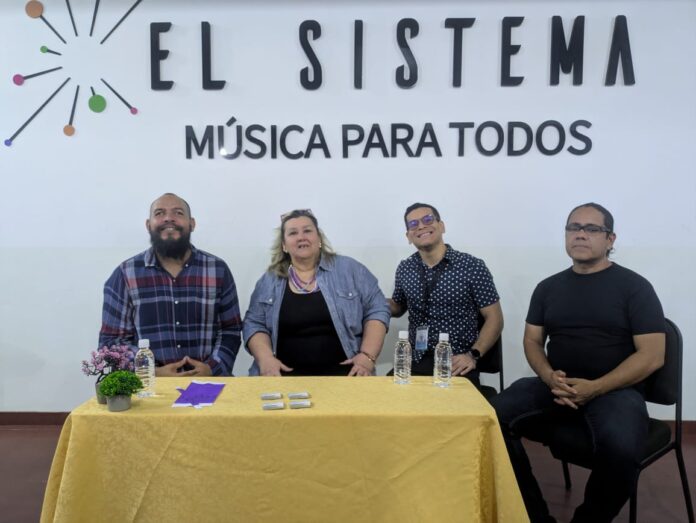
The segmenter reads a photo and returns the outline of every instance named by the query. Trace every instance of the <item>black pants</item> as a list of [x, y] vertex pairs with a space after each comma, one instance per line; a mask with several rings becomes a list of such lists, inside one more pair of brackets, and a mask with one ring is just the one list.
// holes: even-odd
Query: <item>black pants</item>
[[490, 400], [496, 411], [509, 453], [514, 472], [532, 523], [543, 521], [552, 521], [538, 484], [533, 475], [530, 463], [521, 441], [514, 431], [515, 423], [523, 419], [527, 424], [532, 416], [544, 416], [544, 421], [552, 421], [556, 417], [577, 416], [584, 420], [592, 437], [594, 448], [594, 465], [586, 485], [583, 502], [576, 510], [572, 521], [599, 523], [612, 521], [629, 498], [638, 476], [638, 463], [643, 452], [648, 430], [648, 414], [643, 396], [633, 388], [618, 389], [597, 397], [575, 411], [568, 407], [556, 405], [549, 387], [538, 378], [522, 378]]

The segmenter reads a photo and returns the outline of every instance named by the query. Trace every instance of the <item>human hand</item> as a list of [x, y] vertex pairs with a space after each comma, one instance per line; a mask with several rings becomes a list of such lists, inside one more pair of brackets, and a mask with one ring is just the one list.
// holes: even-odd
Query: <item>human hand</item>
[[340, 363], [342, 365], [347, 365], [351, 364], [353, 365], [347, 377], [356, 376], [371, 376], [375, 367], [375, 365], [365, 354], [359, 353], [354, 356]]
[[453, 355], [452, 360], [452, 376], [463, 376], [476, 368], [476, 361], [470, 353], [461, 354]]
[[212, 376], [212, 371], [211, 367], [207, 364], [201, 361], [192, 358], [188, 356], [184, 357], [185, 362], [194, 368], [190, 372], [194, 373], [190, 375], [203, 376]]
[[578, 378], [567, 378], [566, 381], [569, 386], [575, 391], [575, 395], [573, 399], [573, 402], [578, 405], [583, 405], [590, 401], [601, 394], [599, 387], [596, 380], [590, 380]]
[[180, 377], [191, 376], [196, 374], [195, 369], [193, 370], [179, 372], [179, 368], [180, 369], [185, 366], [188, 362], [186, 356], [184, 358], [178, 361], [155, 368], [155, 373], [156, 377]]
[[281, 370], [285, 372], [291, 372], [293, 369], [287, 366], [281, 361], [273, 356], [271, 356], [258, 360], [259, 367], [261, 376], [281, 376]]
[[566, 373], [561, 370], [553, 370], [544, 381], [549, 387], [556, 398], [554, 398], [554, 402], [560, 405], [567, 406], [574, 409], [579, 408], [575, 401], [576, 391], [567, 382]]

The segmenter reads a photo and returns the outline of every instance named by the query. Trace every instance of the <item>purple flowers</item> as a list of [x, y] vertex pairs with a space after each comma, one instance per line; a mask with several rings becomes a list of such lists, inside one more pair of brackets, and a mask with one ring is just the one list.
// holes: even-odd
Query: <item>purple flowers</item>
[[90, 375], [99, 376], [98, 381], [111, 372], [118, 370], [133, 370], [133, 354], [128, 345], [115, 345], [110, 347], [105, 346], [96, 351], [91, 351], [91, 360], [82, 360], [82, 372], [86, 375]]

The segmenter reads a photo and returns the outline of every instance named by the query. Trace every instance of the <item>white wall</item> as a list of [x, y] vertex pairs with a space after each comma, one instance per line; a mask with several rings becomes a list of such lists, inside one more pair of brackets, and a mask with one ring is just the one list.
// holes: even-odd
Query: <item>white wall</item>
[[[41, 21], [26, 17], [23, 0], [0, 3], [0, 135], [9, 138], [68, 75], [73, 79], [0, 154], [0, 204], [5, 214], [0, 226], [0, 369], [0, 411], [65, 411], [93, 395], [92, 381], [79, 373], [80, 361], [95, 347], [100, 323], [102, 284], [118, 262], [148, 247], [143, 223], [151, 200], [169, 190], [189, 200], [198, 223], [194, 244], [226, 259], [236, 278], [243, 311], [254, 284], [267, 265], [269, 244], [280, 214], [294, 208], [312, 207], [335, 248], [366, 263], [379, 278], [384, 293], [391, 294], [396, 263], [411, 253], [403, 234], [402, 211], [415, 199], [437, 204], [447, 225], [447, 242], [486, 260], [497, 282], [506, 321], [504, 339], [507, 382], [530, 373], [521, 351], [521, 335], [530, 293], [539, 280], [570, 265], [563, 249], [563, 224], [569, 209], [590, 199], [608, 207], [616, 217], [616, 261], [646, 276], [656, 288], [667, 315], [681, 326], [685, 340], [685, 417], [696, 419], [693, 351], [696, 283], [691, 261], [696, 253], [693, 163], [696, 74], [687, 59], [696, 49], [696, 3], [684, 1], [626, 2], [334, 2], [142, 2], [102, 47], [97, 43], [131, 5], [130, 1], [101, 3], [93, 40], [88, 35], [94, 3], [72, 0], [80, 38], [74, 38], [64, 1], [46, 0], [44, 17], [68, 40], [64, 46]], [[244, 125], [321, 125], [333, 156], [297, 160], [185, 157], [185, 125], [193, 125], [200, 137], [206, 125], [223, 125], [231, 115]], [[534, 128], [549, 118], [567, 125], [578, 119], [590, 120], [593, 147], [589, 154], [544, 156], [535, 149], [520, 157], [484, 156], [475, 150], [470, 129], [464, 157], [457, 157], [456, 134], [447, 127], [450, 121], [525, 121]], [[357, 123], [369, 128], [374, 121], [387, 129], [390, 123], [433, 124], [444, 156], [438, 158], [426, 150], [421, 158], [360, 157], [360, 150], [341, 159], [341, 124]], [[586, 15], [584, 85], [573, 87], [567, 74], [555, 88], [548, 81], [551, 16], [563, 15], [567, 35], [574, 16]], [[603, 86], [615, 15], [627, 15], [637, 84]], [[395, 39], [396, 23], [405, 16], [419, 20], [420, 34], [410, 42], [420, 68], [420, 81], [412, 89], [400, 89], [394, 83], [394, 68], [404, 63]], [[312, 43], [324, 69], [324, 84], [317, 92], [302, 89], [297, 75], [308, 62], [298, 42], [298, 25], [307, 18], [322, 23], [322, 37]], [[513, 42], [523, 46], [512, 60], [512, 73], [526, 76], [521, 87], [499, 86], [501, 21], [504, 16], [525, 16], [524, 24], [513, 31]], [[173, 22], [160, 41], [172, 53], [162, 64], [162, 77], [177, 82], [171, 92], [150, 89], [149, 23]], [[477, 17], [474, 26], [464, 32], [464, 86], [451, 88], [452, 36], [443, 19], [461, 16]], [[212, 23], [213, 78], [228, 80], [222, 91], [203, 91], [200, 86], [200, 21]], [[364, 89], [352, 88], [352, 20], [365, 21]], [[98, 115], [85, 108], [90, 84], [108, 99], [107, 111]], [[81, 85], [73, 138], [63, 136], [77, 83]], [[20, 88], [10, 81], [15, 73], [29, 74], [60, 65], [64, 70], [31, 79]], [[393, 322], [379, 369], [386, 372], [396, 331], [407, 324], [403, 319]], [[105, 77], [140, 113], [134, 117], [98, 80]], [[245, 375], [250, 357], [240, 353], [235, 372]], [[62, 57], [38, 53], [41, 44], [63, 53]], [[306, 133], [292, 147], [306, 143]]]

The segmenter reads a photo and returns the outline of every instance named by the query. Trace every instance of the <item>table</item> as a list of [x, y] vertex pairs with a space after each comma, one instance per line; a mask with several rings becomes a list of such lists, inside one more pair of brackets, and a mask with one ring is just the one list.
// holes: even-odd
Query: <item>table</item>
[[[432, 386], [429, 378], [415, 377], [411, 385], [394, 385], [389, 377], [345, 378], [236, 377], [210, 379], [227, 384], [214, 405], [200, 409], [171, 407], [179, 387], [186, 387], [191, 378], [157, 378], [155, 398], [133, 399], [133, 409], [113, 414], [92, 398], [71, 412], [62, 430], [47, 483], [41, 522], [110, 521], [203, 522], [226, 521], [295, 521], [508, 522], [528, 521], [494, 411], [466, 379], [456, 377], [448, 390]], [[276, 411], [262, 411], [261, 392], [287, 392], [308, 391], [312, 396], [313, 408]]]

